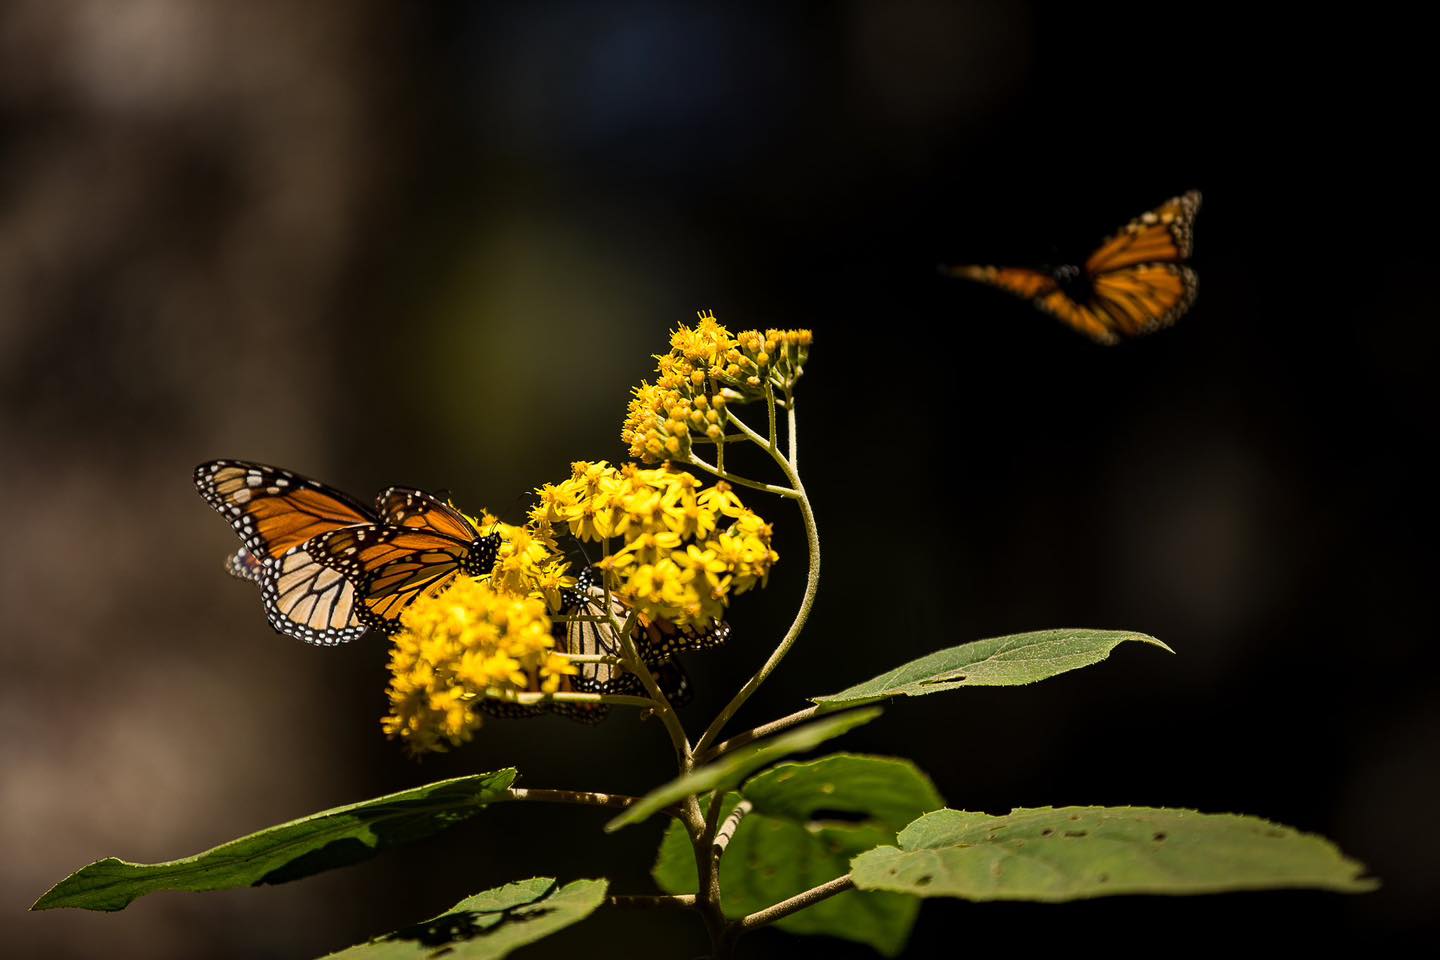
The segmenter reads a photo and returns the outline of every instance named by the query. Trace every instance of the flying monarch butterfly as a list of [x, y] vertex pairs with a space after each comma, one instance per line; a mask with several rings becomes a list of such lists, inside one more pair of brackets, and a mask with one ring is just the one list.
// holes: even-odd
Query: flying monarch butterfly
[[373, 511], [348, 495], [313, 480], [282, 469], [247, 461], [217, 460], [198, 465], [194, 473], [195, 484], [204, 499], [229, 522], [245, 544], [226, 560], [226, 569], [233, 575], [260, 583], [267, 620], [277, 632], [311, 643], [328, 646], [348, 642], [370, 629], [358, 616], [355, 587], [337, 572], [316, 563], [304, 545], [318, 535], [380, 519]]
[[1103, 345], [1114, 345], [1123, 338], [1142, 335], [1170, 326], [1192, 306], [1199, 286], [1196, 273], [1182, 262], [1191, 257], [1194, 220], [1202, 200], [1199, 191], [1189, 191], [1136, 218], [1100, 245], [1081, 266], [1068, 265], [1050, 270], [968, 265], [941, 268], [946, 275], [974, 280], [1009, 291]]

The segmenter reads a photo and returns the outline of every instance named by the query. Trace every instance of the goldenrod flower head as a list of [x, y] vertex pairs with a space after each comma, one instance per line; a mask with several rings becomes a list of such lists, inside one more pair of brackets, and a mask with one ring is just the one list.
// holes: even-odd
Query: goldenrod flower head
[[571, 480], [538, 489], [540, 502], [532, 513], [532, 523], [563, 525], [578, 539], [607, 543], [607, 555], [597, 564], [614, 594], [648, 618], [667, 620], [680, 625], [705, 624], [720, 619], [731, 596], [765, 582], [778, 555], [771, 546], [772, 528], [744, 505], [724, 480], [707, 489], [694, 475], [668, 464], [654, 469], [629, 464], [616, 468], [603, 461], [573, 465]]
[[720, 442], [724, 434], [723, 410], [727, 399], [743, 403], [763, 399], [768, 388], [789, 391], [800, 377], [814, 335], [809, 330], [748, 330], [734, 336], [708, 311], [699, 314], [696, 327], [680, 325], [670, 335], [671, 352], [656, 356], [656, 383], [643, 382], [634, 389], [621, 435], [632, 458], [649, 463], [688, 458], [693, 441]]
[[420, 597], [402, 614], [403, 631], [396, 636], [390, 658], [390, 712], [382, 726], [389, 737], [405, 739], [412, 753], [436, 751], [468, 741], [482, 724], [477, 707], [481, 697], [509, 692], [556, 691], [576, 669], [569, 660], [553, 651], [552, 625], [543, 599], [506, 593], [479, 578], [459, 577], [442, 593]]
[[499, 533], [500, 541], [496, 561], [489, 579], [490, 585], [500, 592], [520, 597], [530, 597], [543, 600], [551, 611], [559, 610], [561, 602], [561, 591], [574, 585], [576, 579], [568, 574], [570, 563], [557, 544], [551, 526], [541, 511], [545, 506], [543, 502], [531, 511], [531, 523], [526, 526], [514, 526], [489, 518], [492, 522], [481, 529], [488, 533]]

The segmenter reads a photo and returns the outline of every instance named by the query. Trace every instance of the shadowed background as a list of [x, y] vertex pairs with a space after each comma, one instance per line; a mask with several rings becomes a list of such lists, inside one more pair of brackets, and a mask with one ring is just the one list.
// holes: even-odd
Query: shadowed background
[[[1202, 11], [1048, 9], [1012, 3], [394, 5], [16, 0], [0, 10], [0, 601], [6, 627], [0, 655], [0, 951], [7, 955], [250, 958], [318, 955], [440, 911], [470, 892], [528, 875], [613, 876], [615, 890], [645, 893], [658, 823], [603, 837], [597, 812], [503, 806], [430, 843], [292, 886], [144, 899], [118, 915], [22, 912], [52, 882], [100, 856], [165, 860], [309, 811], [465, 772], [518, 765], [525, 785], [641, 792], [671, 772], [663, 731], [622, 713], [593, 731], [557, 719], [491, 724], [471, 747], [416, 765], [382, 737], [384, 643], [318, 651], [269, 632], [253, 590], [221, 571], [233, 535], [192, 491], [190, 469], [218, 455], [272, 461], [363, 496], [393, 482], [449, 490], [461, 505], [520, 519], [531, 487], [565, 477], [571, 459], [624, 459], [617, 437], [629, 387], [648, 375], [670, 327], [709, 307], [730, 327], [813, 326], [818, 340], [801, 394], [801, 459], [826, 544], [826, 577], [806, 638], [741, 716], [757, 723], [932, 649], [985, 636], [1062, 625], [1134, 628], [1165, 638], [1180, 656], [1124, 648], [1102, 666], [1025, 689], [965, 691], [897, 705], [843, 746], [913, 756], [952, 805], [998, 812], [1020, 805], [1141, 803], [1251, 812], [1328, 835], [1385, 880], [1372, 897], [1280, 894], [1177, 900], [1125, 898], [1059, 907], [926, 902], [909, 956], [1002, 942], [1232, 943], [1240, 923], [1331, 942], [1419, 931], [1440, 842], [1405, 819], [1437, 801], [1437, 708], [1422, 605], [1430, 593], [1432, 501], [1414, 454], [1433, 434], [1432, 195], [1421, 191], [1418, 31], [1401, 20], [1261, 22]], [[1047, 262], [1078, 255], [1128, 218], [1189, 187], [1206, 193], [1197, 228], [1198, 306], [1171, 332], [1104, 351], [1002, 294], [938, 279], [936, 261]], [[776, 522], [781, 564], [768, 589], [736, 603], [732, 646], [688, 663], [699, 694], [684, 716], [697, 729], [761, 660], [802, 590], [804, 542], [793, 509], [753, 493], [746, 501]], [[693, 956], [705, 949], [697, 920], [607, 911], [524, 955]], [[767, 930], [745, 941], [749, 957], [820, 945]]]

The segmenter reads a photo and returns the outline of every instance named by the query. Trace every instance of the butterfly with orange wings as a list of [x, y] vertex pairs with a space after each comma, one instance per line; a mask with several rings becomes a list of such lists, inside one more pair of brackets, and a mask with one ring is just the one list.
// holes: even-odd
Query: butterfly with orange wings
[[[195, 468], [195, 483], [203, 498], [230, 523], [245, 544], [225, 562], [230, 574], [259, 583], [267, 619], [277, 632], [317, 645], [336, 646], [374, 630], [389, 634], [400, 630], [400, 615], [417, 597], [440, 592], [456, 575], [485, 576], [492, 572], [500, 544], [499, 533], [483, 534], [474, 521], [449, 504], [419, 489], [391, 486], [377, 497], [374, 509], [322, 483], [283, 469], [246, 461], [215, 460]], [[706, 628], [655, 621], [636, 615], [635, 641], [641, 656], [673, 704], [683, 702], [689, 695], [689, 682], [674, 653], [714, 649], [729, 640], [729, 624], [717, 620]], [[621, 646], [613, 628], [595, 621], [606, 595], [593, 568], [585, 568], [574, 588], [563, 592], [560, 614], [582, 618], [557, 623], [557, 648], [565, 653], [619, 656]], [[635, 675], [607, 663], [584, 663], [569, 685], [578, 692], [643, 694]], [[598, 720], [605, 714], [600, 706], [547, 705], [575, 719]], [[486, 708], [501, 716], [534, 716], [546, 708], [494, 702]], [[617, 622], [627, 621], [631, 611], [611, 595], [612, 614]]]
[[227, 560], [226, 567], [233, 575], [259, 583], [267, 619], [278, 632], [316, 645], [333, 646], [353, 640], [373, 628], [389, 634], [399, 631], [399, 615], [417, 596], [442, 589], [457, 573], [489, 574], [500, 542], [497, 534], [483, 535], [461, 512], [424, 491], [393, 486], [380, 494], [373, 509], [322, 483], [285, 470], [247, 461], [217, 460], [196, 467], [194, 481], [203, 498], [230, 523], [245, 545]]
[[1069, 265], [1050, 270], [969, 265], [941, 268], [946, 275], [974, 280], [1009, 291], [1103, 345], [1114, 345], [1124, 338], [1142, 335], [1170, 326], [1192, 306], [1197, 293], [1198, 277], [1184, 262], [1191, 256], [1194, 220], [1202, 199], [1199, 191], [1189, 191], [1140, 216], [1102, 243], [1081, 266]]

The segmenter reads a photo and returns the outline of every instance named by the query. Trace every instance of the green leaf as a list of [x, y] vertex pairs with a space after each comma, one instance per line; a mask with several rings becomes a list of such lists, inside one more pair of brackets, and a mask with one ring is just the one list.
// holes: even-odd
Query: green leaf
[[517, 774], [512, 767], [500, 771], [451, 779], [359, 803], [330, 809], [240, 838], [188, 858], [153, 864], [136, 864], [110, 857], [85, 867], [58, 883], [32, 906], [32, 910], [71, 907], [108, 911], [120, 910], [139, 897], [162, 890], [207, 891], [285, 882], [368, 859], [387, 848], [428, 837], [469, 818], [489, 803], [501, 798]]
[[[853, 855], [895, 839], [895, 831], [921, 814], [944, 803], [927, 777], [907, 760], [837, 753], [811, 762], [782, 764], [759, 774], [725, 798], [724, 817], [744, 795], [755, 809], [741, 822], [721, 864], [722, 899], [727, 917], [741, 917], [847, 873]], [[914, 898], [893, 893], [847, 892], [780, 920], [775, 926], [795, 934], [824, 934], [864, 943], [889, 957], [901, 952], [920, 907]], [[679, 824], [672, 824], [664, 837], [652, 874], [661, 888], [671, 893], [694, 893], [698, 877], [690, 841]]]
[[643, 797], [606, 825], [605, 832], [612, 832], [645, 819], [669, 805], [692, 795], [729, 789], [750, 774], [784, 756], [809, 750], [877, 717], [881, 712], [877, 707], [833, 715], [723, 755], [720, 759], [660, 786]]
[[944, 896], [975, 900], [1061, 901], [1119, 894], [1195, 894], [1279, 888], [1319, 888], [1342, 892], [1363, 892], [1376, 888], [1376, 881], [1361, 876], [1365, 867], [1344, 857], [1330, 841], [1255, 817], [1146, 807], [1067, 807], [1018, 809], [1003, 817], [945, 809], [922, 816], [899, 833], [898, 846], [882, 846], [854, 858], [851, 871], [858, 889], [902, 892], [922, 897]]
[[330, 955], [325, 960], [418, 960], [443, 957], [447, 960], [497, 960], [524, 946], [583, 920], [603, 903], [607, 890], [607, 880], [579, 880], [557, 888], [555, 879], [533, 878], [479, 893], [466, 899], [441, 916]]
[[976, 641], [938, 651], [835, 694], [812, 698], [819, 705], [851, 706], [889, 697], [923, 695], [965, 686], [1005, 686], [1031, 683], [1103, 661], [1120, 642], [1136, 641], [1175, 652], [1157, 638], [1135, 632], [1076, 629], [1054, 629]]

